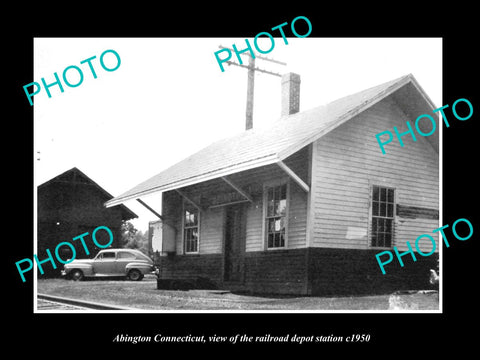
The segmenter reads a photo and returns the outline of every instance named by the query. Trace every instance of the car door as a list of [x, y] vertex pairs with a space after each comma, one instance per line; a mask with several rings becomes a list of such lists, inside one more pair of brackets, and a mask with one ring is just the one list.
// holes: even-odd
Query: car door
[[116, 260], [116, 256], [114, 251], [105, 251], [98, 255], [95, 259], [93, 263], [93, 268], [96, 275], [103, 275], [107, 276], [112, 275], [116, 275], [117, 273], [115, 268]]
[[116, 263], [115, 267], [118, 274], [125, 275], [125, 268], [130, 262], [135, 261], [136, 257], [133, 253], [126, 251], [118, 251], [117, 256]]

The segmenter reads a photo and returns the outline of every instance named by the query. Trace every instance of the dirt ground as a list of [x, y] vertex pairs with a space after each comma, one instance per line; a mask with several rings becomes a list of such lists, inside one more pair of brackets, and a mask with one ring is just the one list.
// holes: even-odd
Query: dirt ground
[[122, 280], [91, 280], [76, 282], [63, 279], [38, 279], [37, 284], [37, 293], [58, 296], [74, 299], [90, 301], [143, 310], [168, 310], [193, 311], [200, 310], [229, 311], [327, 311], [332, 310], [339, 311], [372, 310], [411, 311], [439, 310], [439, 301], [437, 292], [380, 295], [370, 296], [340, 297], [313, 297], [305, 296], [288, 297], [238, 294], [220, 290], [156, 290], [156, 277], [146, 277], [143, 281], [137, 282]]

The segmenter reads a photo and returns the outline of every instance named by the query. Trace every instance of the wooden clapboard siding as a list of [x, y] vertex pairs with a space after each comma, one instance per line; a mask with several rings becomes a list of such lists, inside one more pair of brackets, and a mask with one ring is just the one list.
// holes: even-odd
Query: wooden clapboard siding
[[[407, 131], [405, 121], [409, 120], [413, 128], [415, 119], [409, 119], [389, 96], [388, 97], [313, 143], [312, 166], [312, 210], [313, 214], [312, 245], [317, 247], [369, 249], [368, 229], [369, 230], [370, 193], [372, 185], [386, 186], [395, 188], [397, 204], [430, 209], [439, 209], [438, 190], [438, 155], [425, 139], [417, 134], [417, 142], [412, 141], [410, 134], [402, 137], [405, 145], [401, 147], [396, 139], [385, 147], [387, 154], [383, 155], [375, 137], [377, 133], [387, 130], [393, 131], [393, 126], [397, 126], [400, 132]], [[427, 233], [438, 227], [438, 221], [431, 219], [404, 219], [397, 217], [395, 223], [395, 244], [400, 249], [406, 248], [405, 241], [409, 240], [413, 244], [417, 236]], [[438, 234], [432, 235], [438, 243]]]
[[[396, 217], [395, 226], [395, 244], [399, 250], [407, 250], [408, 248], [405, 241], [409, 241], [413, 249], [415, 250], [415, 241], [420, 235], [427, 234], [431, 236], [435, 239], [436, 247], [436, 252], [439, 252], [438, 233], [433, 234], [431, 230], [437, 229], [439, 226], [438, 220], [430, 219], [405, 219]], [[425, 253], [429, 253], [433, 246], [431, 242], [428, 238], [425, 237], [418, 241], [418, 246], [421, 252]]]
[[246, 211], [246, 231], [245, 248], [246, 252], [259, 251], [263, 251], [265, 246], [263, 231], [263, 184], [272, 179], [278, 179], [286, 176], [283, 171], [276, 165], [270, 165], [230, 175], [232, 176], [228, 177], [243, 189], [247, 189], [254, 202], [247, 204]]
[[[293, 179], [290, 179], [288, 214], [288, 248], [306, 247], [307, 221], [307, 204], [309, 194], [304, 191]], [[309, 147], [307, 146], [285, 159], [284, 163], [300, 177], [305, 182], [310, 186], [309, 171]]]
[[224, 208], [220, 207], [207, 210], [202, 212], [200, 218], [200, 237], [199, 254], [209, 254], [222, 253], [223, 239]]
[[310, 147], [306, 146], [288, 157], [283, 162], [294, 171], [301, 179], [309, 184], [311, 180], [308, 178], [309, 154], [309, 148]]
[[[223, 239], [223, 208], [214, 208], [201, 211], [200, 218], [200, 231], [199, 254], [209, 254], [222, 253]], [[164, 221], [173, 226], [176, 230], [176, 254], [184, 254], [182, 226], [182, 218], [183, 200], [181, 196], [174, 191], [164, 192], [162, 202]]]
[[249, 205], [247, 209], [246, 220], [246, 252], [256, 251], [260, 251], [264, 249], [264, 238], [262, 234], [263, 224], [263, 200], [262, 198]]
[[163, 221], [175, 229], [175, 235], [176, 253], [183, 254], [182, 223], [182, 198], [177, 192], [173, 191], [170, 191], [162, 193], [162, 211]]
[[[307, 195], [278, 165], [274, 164], [230, 175], [228, 179], [245, 191], [251, 196], [254, 202], [246, 204], [246, 251], [265, 251], [263, 200], [263, 185], [273, 180], [284, 179], [290, 182], [288, 225], [288, 248], [296, 248], [305, 246], [306, 230]], [[200, 216], [200, 241], [199, 254], [205, 254], [223, 253], [224, 215], [224, 207], [202, 209]], [[182, 221], [181, 217], [182, 199], [176, 192], [168, 192], [165, 198], [164, 214], [167, 218], [171, 217], [178, 217], [172, 220], [178, 228], [176, 241], [178, 254], [183, 254]], [[182, 189], [182, 193], [202, 205], [202, 199], [208, 199], [209, 194], [213, 194], [223, 191], [235, 191], [220, 179], [213, 180]], [[306, 182], [308, 178], [308, 149], [304, 148], [286, 159], [285, 163], [300, 177]]]
[[307, 202], [307, 198], [308, 194], [295, 183], [290, 180], [290, 196], [289, 198], [290, 202], [288, 208], [288, 248], [292, 248], [305, 247], [306, 243], [306, 230]]
[[[254, 201], [248, 204], [246, 209], [247, 213], [246, 218], [246, 251], [261, 251], [265, 249], [265, 243], [263, 231], [264, 214], [263, 211], [263, 184], [275, 179], [289, 179], [284, 172], [278, 165], [270, 165], [264, 167], [235, 174], [230, 177], [233, 181], [244, 189], [251, 189], [251, 195]], [[288, 247], [291, 248], [305, 246], [306, 229], [307, 195], [294, 181], [290, 180], [290, 192], [288, 234]], [[308, 162], [307, 152], [305, 148], [294, 154], [284, 162], [304, 180], [307, 180]]]

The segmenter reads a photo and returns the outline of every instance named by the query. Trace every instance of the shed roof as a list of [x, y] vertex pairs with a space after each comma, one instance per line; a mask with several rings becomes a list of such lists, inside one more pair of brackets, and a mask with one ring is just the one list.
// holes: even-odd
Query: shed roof
[[342, 124], [379, 101], [403, 88], [403, 94], [397, 100], [404, 101], [407, 108], [411, 107], [413, 99], [417, 105], [417, 109], [432, 110], [435, 106], [418, 84], [413, 75], [410, 74], [399, 78], [339, 99], [327, 104], [294, 114], [282, 117], [269, 127], [265, 129], [251, 129], [234, 136], [217, 141], [111, 200], [106, 203], [107, 207], [156, 192], [172, 190], [246, 170], [275, 163], [284, 159]]
[[[114, 199], [112, 195], [76, 167], [70, 169], [39, 185], [37, 190], [40, 191], [50, 186], [54, 186], [58, 183], [82, 184], [91, 186], [101, 193], [105, 200]], [[133, 212], [129, 208], [122, 204], [120, 207], [122, 214], [122, 220], [128, 220], [139, 217]]]

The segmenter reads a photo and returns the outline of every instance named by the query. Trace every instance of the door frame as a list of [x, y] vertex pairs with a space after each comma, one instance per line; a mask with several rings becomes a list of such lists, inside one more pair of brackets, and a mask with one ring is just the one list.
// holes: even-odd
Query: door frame
[[[245, 263], [246, 241], [246, 227], [247, 207], [247, 203], [239, 203], [225, 206], [223, 223], [224, 227], [223, 232], [223, 237], [222, 278], [224, 282], [244, 283], [245, 277]], [[241, 242], [239, 246], [239, 251], [237, 255], [238, 259], [236, 260], [240, 261], [240, 270], [238, 274], [239, 279], [232, 279], [231, 274], [228, 279], [226, 278], [228, 274], [227, 269], [228, 264], [232, 262], [227, 251], [228, 242], [232, 240], [228, 238], [231, 234], [228, 228], [230, 224], [229, 221], [229, 212], [233, 211], [238, 210], [242, 212], [240, 219], [241, 223], [239, 225], [240, 236], [239, 238]]]

